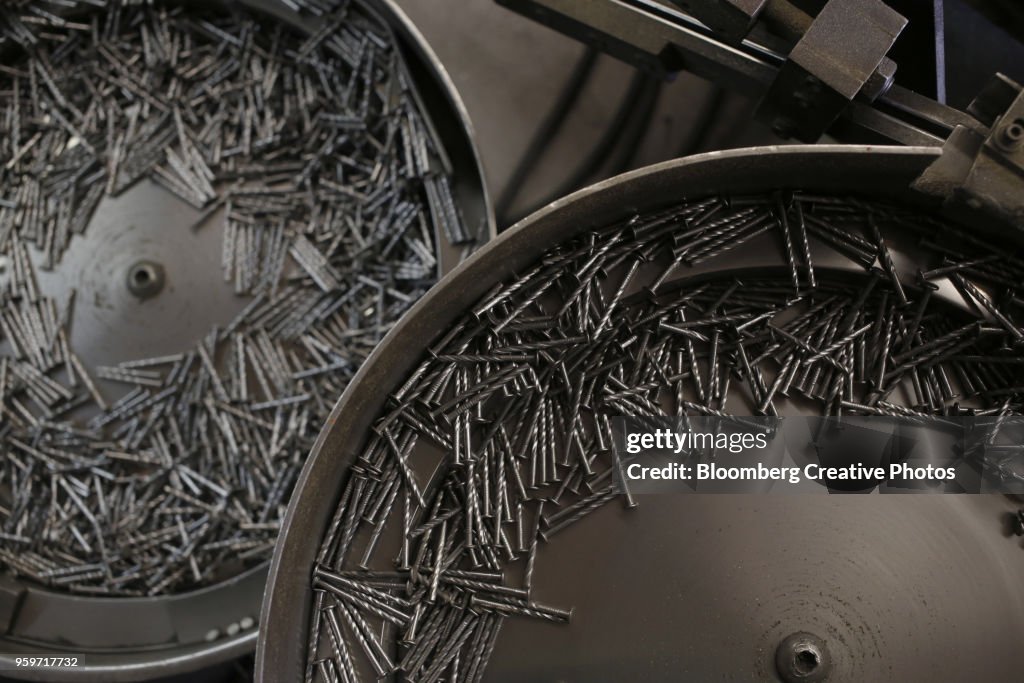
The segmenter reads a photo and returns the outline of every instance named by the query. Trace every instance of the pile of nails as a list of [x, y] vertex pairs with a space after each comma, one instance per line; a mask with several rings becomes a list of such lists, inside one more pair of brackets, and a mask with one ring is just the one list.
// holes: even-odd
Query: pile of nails
[[[302, 460], [350, 377], [398, 317], [437, 279], [437, 229], [456, 245], [471, 242], [452, 197], [450, 167], [387, 28], [357, 2], [288, 1], [294, 9], [317, 15], [322, 29], [310, 35], [236, 6], [64, 0], [57, 2], [6, 2], [0, 11], [0, 222], [0, 565], [24, 578], [74, 593], [130, 596], [167, 594], [218, 582], [268, 558]], [[70, 241], [87, 227], [102, 198], [127, 192], [141, 179], [151, 179], [204, 213], [196, 229], [213, 229], [214, 217], [224, 215], [223, 272], [226, 287], [251, 300], [237, 317], [173, 356], [128, 359], [112, 367], [88, 368], [72, 343], [73, 290], [59, 300], [41, 293], [35, 273], [58, 265]]]
[[[544, 574], [537, 548], [601, 507], [636, 504], [613, 487], [612, 418], [809, 414], [919, 416], [1020, 414], [1024, 403], [1024, 359], [1020, 355], [1024, 309], [1016, 288], [1024, 281], [1024, 262], [999, 245], [909, 208], [849, 197], [782, 193], [739, 197], [694, 199], [580, 236], [550, 250], [519, 278], [499, 284], [429, 348], [429, 354], [393, 393], [351, 468], [312, 573], [313, 600], [307, 681], [356, 681], [366, 672], [400, 672], [410, 681], [480, 681], [505, 618], [569, 621], [568, 606], [539, 603], [531, 594], [535, 573]], [[741, 271], [715, 268], [716, 259], [745, 248], [778, 264]], [[899, 272], [892, 247], [897, 237], [914, 245], [912, 272]], [[710, 269], [689, 278], [688, 267], [705, 261]]]

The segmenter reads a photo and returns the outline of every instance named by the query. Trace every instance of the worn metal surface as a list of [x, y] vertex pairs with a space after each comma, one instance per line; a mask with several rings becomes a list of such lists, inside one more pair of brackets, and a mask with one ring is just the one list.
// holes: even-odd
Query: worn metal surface
[[[1017, 681], [1016, 651], [1024, 630], [1020, 589], [1021, 547], [1000, 535], [999, 519], [1012, 505], [997, 497], [954, 499], [944, 497], [830, 496], [822, 504], [794, 497], [684, 496], [644, 496], [628, 515], [612, 507], [596, 512], [588, 521], [541, 550], [537, 563], [554, 571], [537, 575], [537, 596], [576, 605], [573, 623], [567, 628], [509, 620], [493, 655], [490, 680], [615, 681], [619, 680], [774, 681], [775, 648], [793, 631], [809, 631], [829, 642], [834, 680], [930, 680], [947, 683], [981, 679], [1002, 683]], [[603, 558], [582, 566], [579, 557]]]
[[691, 13], [713, 30], [733, 44], [739, 45], [747, 37], [762, 11], [771, 10], [768, 0], [724, 0], [713, 2], [692, 2], [688, 0], [671, 0], [674, 4]]
[[1019, 84], [1002, 74], [998, 74], [990, 80], [967, 109], [985, 128], [964, 123], [957, 126], [943, 145], [943, 155], [914, 182], [915, 189], [943, 198], [948, 210], [964, 213], [982, 209], [1011, 223], [1013, 228], [1004, 232], [1007, 239], [1020, 242], [1024, 229], [1024, 203], [1022, 189], [1024, 181], [1024, 92]]

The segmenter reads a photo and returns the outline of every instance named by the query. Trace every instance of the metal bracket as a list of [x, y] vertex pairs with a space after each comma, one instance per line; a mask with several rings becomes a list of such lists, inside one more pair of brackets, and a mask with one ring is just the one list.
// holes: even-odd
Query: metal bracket
[[[831, 0], [799, 37], [789, 54], [764, 40], [779, 37], [758, 33], [778, 9], [773, 0], [576, 0], [495, 0], [505, 6], [655, 74], [665, 75], [682, 69], [761, 99], [760, 111], [780, 132], [812, 142], [829, 129], [862, 141], [936, 147], [944, 144], [942, 156], [914, 182], [915, 189], [945, 200], [954, 214], [957, 204], [986, 208], [1024, 229], [1024, 99], [1019, 84], [998, 77], [964, 113], [891, 83], [896, 65], [885, 56], [906, 24], [906, 19], [877, 0]], [[701, 21], [673, 7], [689, 7], [688, 11], [701, 13]], [[750, 36], [734, 45], [736, 32], [743, 30]]]
[[906, 19], [877, 0], [830, 0], [793, 48], [758, 108], [757, 117], [768, 122], [779, 135], [813, 143], [832, 125], [854, 98], [859, 96], [871, 102], [891, 86], [897, 65], [885, 56], [906, 24]]
[[1024, 230], [1024, 117], [1024, 92], [1021, 85], [1000, 74], [995, 77], [977, 97], [968, 110], [983, 126], [958, 125], [944, 144], [942, 155], [913, 184], [914, 189], [942, 198], [950, 209], [985, 209]]
[[694, 16], [727, 42], [736, 46], [741, 45], [751, 31], [760, 14], [771, 0], [672, 0], [673, 3]]
[[[496, 0], [499, 4], [645, 70], [663, 77], [682, 69], [757, 99], [765, 97], [786, 60], [786, 47], [762, 25], [770, 13], [770, 2], [747, 39], [737, 47], [693, 17], [679, 9], [676, 0], [527, 0]], [[838, 115], [844, 127], [861, 139], [917, 146], [940, 146], [953, 127], [969, 116], [894, 85], [882, 94], [891, 70], [882, 53], [874, 52], [880, 61], [863, 67], [870, 60], [856, 61], [858, 73], [867, 72], [863, 85], [855, 90]], [[827, 31], [833, 41], [860, 55], [854, 35], [843, 28]], [[866, 0], [839, 0], [839, 4], [859, 5]], [[816, 62], [828, 67], [829, 59], [813, 55]], [[702, 6], [708, 0], [689, 0], [693, 6]], [[873, 31], [869, 12], [865, 32]]]

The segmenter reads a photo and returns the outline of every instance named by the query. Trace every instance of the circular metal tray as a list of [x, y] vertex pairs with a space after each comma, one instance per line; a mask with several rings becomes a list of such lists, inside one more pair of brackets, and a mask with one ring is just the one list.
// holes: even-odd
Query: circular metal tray
[[[635, 510], [604, 506], [557, 543], [540, 547], [537, 562], [545, 568], [534, 586], [538, 599], [576, 606], [571, 626], [508, 620], [489, 666], [487, 680], [774, 680], [776, 647], [790, 635], [809, 631], [827, 640], [834, 680], [1016, 680], [1015, 651], [1024, 634], [1021, 548], [1003, 535], [1003, 519], [1016, 505], [1004, 496], [907, 496], [751, 497], [697, 496], [645, 496]], [[426, 349], [498, 283], [513, 280], [552, 247], [577, 236], [686, 197], [793, 189], [850, 193], [928, 210], [936, 208], [906, 188], [939, 152], [933, 149], [836, 146], [796, 146], [710, 153], [647, 168], [598, 184], [551, 205], [509, 230], [448, 276], [409, 312], [371, 356], [335, 407], [300, 477], [272, 563], [257, 652], [258, 681], [300, 680], [306, 671], [312, 613], [311, 570], [350, 472], [389, 396], [419, 363]], [[743, 268], [780, 267], [777, 253], [746, 251], [740, 258]]]
[[[43, 293], [63, 295], [73, 286], [87, 309], [75, 320], [75, 342], [86, 365], [178, 352], [193, 344], [214, 325], [229, 321], [246, 303], [226, 288], [220, 278], [219, 245], [224, 231], [212, 225], [196, 232], [188, 229], [202, 215], [147, 179], [116, 199], [107, 198], [83, 237], [77, 238], [61, 263], [51, 272], [39, 272]], [[218, 584], [185, 593], [149, 598], [111, 598], [70, 595], [14, 579], [5, 579], [0, 587], [0, 605], [4, 605], [5, 633], [0, 639], [0, 663], [8, 673], [29, 680], [133, 681], [194, 671], [253, 651], [256, 639], [256, 623], [268, 569], [265, 563]], [[416, 28], [392, 0], [359, 0], [393, 30], [423, 106], [454, 168], [453, 194], [467, 226], [485, 240], [494, 235], [493, 219], [471, 126], [466, 112], [445, 70]], [[175, 275], [159, 297], [142, 301], [122, 284], [131, 264], [159, 253], [162, 267]], [[62, 671], [29, 671], [13, 667], [14, 652], [24, 654], [71, 653], [83, 656], [80, 668]], [[276, 0], [247, 0], [241, 4], [306, 32], [316, 32], [323, 20], [294, 11]], [[449, 243], [437, 227], [439, 273], [451, 271], [462, 257], [462, 249]]]

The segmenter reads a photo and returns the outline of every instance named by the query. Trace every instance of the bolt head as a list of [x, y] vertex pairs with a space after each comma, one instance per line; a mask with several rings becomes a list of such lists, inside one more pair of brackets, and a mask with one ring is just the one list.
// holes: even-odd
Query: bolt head
[[831, 655], [825, 642], [820, 638], [808, 632], [796, 632], [785, 638], [779, 645], [776, 651], [776, 670], [784, 683], [819, 683], [826, 681], [831, 671], [832, 663]]
[[126, 285], [130, 293], [137, 298], [144, 300], [159, 294], [165, 283], [165, 273], [161, 264], [149, 260], [136, 261], [129, 267], [126, 278]]
[[1018, 118], [1005, 123], [1000, 126], [995, 136], [995, 140], [998, 146], [1004, 150], [1010, 152], [1020, 150], [1024, 145], [1024, 119]]

